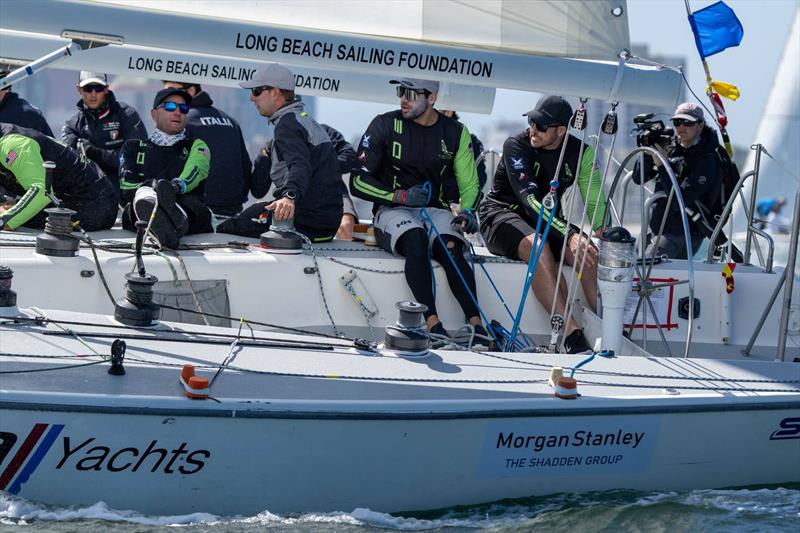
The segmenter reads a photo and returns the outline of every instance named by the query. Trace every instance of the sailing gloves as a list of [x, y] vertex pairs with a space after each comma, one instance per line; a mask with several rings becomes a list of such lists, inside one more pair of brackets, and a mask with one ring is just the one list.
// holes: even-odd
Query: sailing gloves
[[85, 154], [87, 158], [93, 161], [97, 162], [102, 158], [103, 150], [95, 146], [88, 140], [83, 138], [78, 140], [78, 145], [79, 151]]
[[472, 234], [479, 231], [479, 226], [476, 218], [472, 210], [467, 208], [459, 212], [457, 216], [452, 219], [451, 226], [465, 233]]
[[429, 199], [429, 191], [421, 184], [419, 185], [415, 185], [406, 190], [400, 189], [394, 191], [392, 198], [393, 203], [409, 207], [423, 207], [427, 206]]
[[171, 184], [176, 193], [181, 194], [185, 194], [187, 186], [185, 180], [176, 177], [171, 180]]

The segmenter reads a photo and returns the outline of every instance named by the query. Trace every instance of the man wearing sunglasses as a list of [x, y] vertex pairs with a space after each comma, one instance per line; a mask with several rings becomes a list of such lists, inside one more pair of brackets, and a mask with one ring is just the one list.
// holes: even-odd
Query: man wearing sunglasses
[[78, 112], [65, 123], [62, 129], [61, 137], [65, 144], [82, 152], [91, 160], [98, 164], [103, 172], [114, 182], [118, 181], [119, 163], [119, 152], [124, 142], [129, 139], [147, 139], [147, 133], [140, 117], [134, 108], [122, 102], [117, 101], [115, 96], [108, 86], [107, 75], [100, 73], [81, 71], [76, 88], [81, 97], [77, 104]]
[[305, 111], [303, 102], [295, 99], [295, 78], [290, 70], [276, 62], [259, 67], [251, 80], [238, 84], [243, 88], [251, 90], [250, 98], [260, 115], [268, 118], [274, 129], [268, 159], [270, 167], [269, 176], [275, 186], [274, 194], [275, 200], [271, 202], [258, 202], [217, 226], [217, 232], [256, 237], [268, 229], [273, 221], [283, 222], [293, 220], [294, 229], [308, 237], [313, 242], [326, 242], [333, 239], [339, 227], [343, 212], [341, 175], [338, 170], [337, 156], [327, 132]]
[[[127, 140], [123, 146], [120, 157], [120, 186], [124, 208], [122, 220], [124, 229], [134, 230], [136, 220], [146, 221], [162, 247], [173, 249], [178, 247], [180, 238], [187, 234], [212, 232], [211, 212], [203, 202], [204, 182], [210, 169], [211, 153], [206, 143], [187, 132], [185, 127], [192, 97], [184, 89], [164, 88], [156, 94], [151, 112], [155, 127], [147, 140]], [[157, 203], [156, 217], [150, 218]]]
[[[41, 111], [11, 90], [11, 85], [0, 91], [0, 122], [15, 124], [21, 127], [33, 129], [53, 138], [53, 133]], [[3, 69], [0, 72], [0, 79], [4, 78], [10, 71]]]
[[217, 215], [231, 216], [240, 212], [250, 193], [257, 198], [265, 195], [267, 190], [253, 183], [252, 165], [239, 124], [235, 119], [222, 110], [215, 106], [211, 96], [197, 83], [165, 81], [165, 88], [181, 88], [192, 96], [186, 129], [193, 135], [204, 140], [214, 154], [208, 177], [205, 182], [204, 203]]
[[[482, 205], [480, 213], [481, 231], [491, 253], [527, 262], [534, 251], [535, 228], [541, 211], [543, 229], [549, 213], [541, 204], [558, 172], [559, 186], [556, 193], [560, 203], [542, 250], [532, 285], [533, 293], [548, 312], [553, 304], [562, 249], [565, 245], [565, 264], [574, 266], [588, 246], [581, 283], [588, 304], [594, 311], [597, 288], [596, 249], [577, 227], [567, 224], [562, 213], [563, 195], [570, 186], [577, 185], [585, 206], [587, 219], [592, 222], [592, 230], [597, 234], [602, 226], [605, 210], [605, 197], [602, 191], [602, 181], [592, 147], [584, 144], [576, 137], [567, 133], [573, 112], [570, 104], [559, 95], [541, 96], [534, 109], [524, 114], [530, 127], [505, 141], [503, 148], [503, 157], [496, 170], [491, 189]], [[572, 316], [564, 328], [564, 348], [567, 353], [576, 354], [590, 352], [591, 347]], [[555, 304], [555, 313], [564, 316], [568, 287], [562, 276]], [[564, 142], [567, 143], [560, 172], [558, 164]], [[579, 155], [582, 167], [577, 168]]]
[[[464, 125], [434, 110], [440, 83], [435, 81], [407, 78], [390, 82], [396, 86], [401, 109], [374, 117], [361, 140], [357, 159], [350, 176], [350, 190], [353, 195], [373, 202], [374, 226], [378, 244], [391, 253], [404, 256], [406, 280], [416, 300], [428, 308], [424, 315], [430, 333], [447, 336], [447, 332], [438, 317], [432, 285], [433, 277], [431, 257], [439, 263], [445, 272], [449, 285], [467, 320], [479, 335], [486, 336], [477, 307], [470, 294], [476, 295], [474, 273], [464, 258], [464, 232], [473, 233], [479, 230], [473, 212], [479, 200], [478, 178], [472, 150], [470, 133]], [[459, 203], [459, 214], [454, 217], [450, 209], [450, 203]], [[431, 222], [442, 237], [445, 245], [440, 244]], [[469, 287], [468, 291], [458, 272], [463, 275]]]
[[[691, 257], [697, 252], [705, 238], [710, 237], [716, 222], [715, 215], [720, 214], [726, 198], [722, 198], [722, 179], [721, 174], [723, 161], [719, 152], [723, 152], [718, 140], [716, 132], [705, 123], [703, 109], [693, 102], [685, 102], [678, 106], [671, 120], [676, 133], [669, 147], [653, 146], [667, 157], [679, 183], [686, 208], [692, 245]], [[651, 233], [657, 235], [665, 218], [662, 236], [657, 242], [653, 239], [647, 253], [678, 259], [688, 259], [680, 207], [677, 200], [673, 198], [667, 213], [667, 197], [654, 201], [649, 221]], [[645, 180], [656, 179], [655, 191], [669, 193], [673, 186], [661, 165], [648, 156], [645, 161]], [[632, 174], [636, 183], [640, 183], [640, 174], [637, 167]], [[721, 236], [718, 246], [726, 240]], [[732, 191], [725, 191], [729, 196]], [[739, 253], [734, 252], [736, 259]]]

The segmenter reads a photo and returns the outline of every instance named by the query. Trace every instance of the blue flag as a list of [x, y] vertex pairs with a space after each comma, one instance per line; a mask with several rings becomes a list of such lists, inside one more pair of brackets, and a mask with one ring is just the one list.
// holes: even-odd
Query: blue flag
[[743, 36], [743, 27], [732, 9], [720, 0], [716, 3], [695, 12], [689, 16], [689, 21], [695, 37], [696, 45], [702, 59], [720, 52], [730, 47], [739, 45]]

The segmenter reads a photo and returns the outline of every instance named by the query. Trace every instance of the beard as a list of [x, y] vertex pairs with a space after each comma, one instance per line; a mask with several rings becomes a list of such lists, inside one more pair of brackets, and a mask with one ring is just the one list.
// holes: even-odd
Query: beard
[[411, 109], [407, 113], [401, 110], [403, 118], [409, 120], [413, 120], [421, 116], [427, 109], [427, 101], [417, 101], [412, 103], [411, 104]]

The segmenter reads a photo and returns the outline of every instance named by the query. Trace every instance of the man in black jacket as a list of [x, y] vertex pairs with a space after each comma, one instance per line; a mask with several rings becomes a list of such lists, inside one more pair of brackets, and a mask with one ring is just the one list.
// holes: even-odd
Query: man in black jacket
[[77, 104], [79, 111], [64, 124], [61, 135], [65, 144], [83, 153], [98, 165], [113, 182], [118, 181], [119, 163], [119, 153], [124, 142], [129, 139], [147, 139], [147, 133], [140, 117], [134, 108], [122, 102], [117, 101], [114, 94], [108, 87], [106, 74], [82, 71], [76, 88], [81, 97]]
[[[679, 183], [686, 208], [692, 245], [691, 256], [697, 252], [706, 236], [710, 236], [708, 228], [713, 228], [716, 223], [712, 213], [721, 201], [721, 186], [720, 161], [717, 156], [719, 143], [715, 130], [706, 125], [702, 108], [690, 101], [679, 105], [671, 119], [676, 133], [671, 145], [665, 149], [656, 143], [654, 147], [666, 155]], [[652, 242], [647, 253], [678, 259], [688, 259], [680, 207], [677, 200], [673, 198], [667, 213], [668, 196], [654, 202], [649, 221], [650, 228], [654, 235], [658, 233], [665, 216], [663, 235]], [[648, 156], [645, 163], [647, 180], [657, 178], [655, 192], [664, 192], [668, 195], [672, 188], [671, 182], [661, 165]], [[633, 176], [636, 183], [640, 181], [639, 171], [635, 169]]]
[[281, 221], [293, 220], [294, 228], [314, 242], [325, 242], [333, 239], [341, 221], [342, 211], [341, 176], [338, 171], [337, 159], [330, 138], [323, 128], [303, 110], [303, 103], [294, 99], [295, 77], [287, 68], [277, 63], [261, 66], [250, 81], [239, 83], [241, 87], [251, 90], [251, 99], [260, 115], [268, 117], [274, 128], [274, 139], [270, 152], [270, 176], [275, 185], [274, 195], [276, 200], [270, 203], [258, 202], [234, 217], [225, 221], [217, 227], [217, 232], [256, 237], [268, 229], [272, 220]]
[[120, 183], [124, 208], [122, 220], [124, 229], [134, 230], [136, 220], [146, 221], [162, 246], [175, 249], [184, 234], [213, 232], [210, 210], [202, 203], [204, 181], [207, 177], [211, 159], [210, 149], [203, 140], [195, 138], [185, 130], [186, 118], [192, 97], [184, 90], [167, 88], [159, 91], [155, 96], [151, 116], [156, 126], [146, 141], [128, 140], [123, 146], [120, 158]]
[[[29, 103], [24, 99], [19, 97], [17, 93], [11, 91], [11, 85], [0, 91], [0, 122], [15, 124], [22, 127], [36, 130], [50, 137], [53, 137], [53, 133], [42, 113], [39, 109]], [[7, 69], [0, 71], [0, 79], [4, 78], [9, 72]]]
[[209, 94], [203, 90], [200, 84], [169, 81], [165, 81], [165, 87], [183, 89], [192, 96], [186, 129], [192, 135], [205, 141], [214, 155], [208, 177], [205, 183], [204, 203], [216, 214], [227, 216], [234, 215], [242, 210], [242, 204], [247, 201], [248, 193], [252, 193], [255, 198], [263, 197], [268, 192], [253, 182], [251, 162], [239, 124], [229, 115], [215, 107]]

